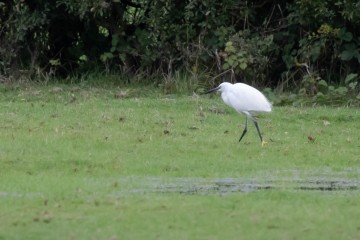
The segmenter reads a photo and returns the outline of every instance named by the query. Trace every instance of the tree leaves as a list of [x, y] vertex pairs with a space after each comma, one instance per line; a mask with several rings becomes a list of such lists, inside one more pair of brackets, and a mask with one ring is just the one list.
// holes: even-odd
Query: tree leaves
[[357, 58], [360, 64], [360, 55], [358, 46], [354, 43], [344, 44], [345, 49], [339, 55], [340, 59], [344, 61], [348, 61], [354, 58]]

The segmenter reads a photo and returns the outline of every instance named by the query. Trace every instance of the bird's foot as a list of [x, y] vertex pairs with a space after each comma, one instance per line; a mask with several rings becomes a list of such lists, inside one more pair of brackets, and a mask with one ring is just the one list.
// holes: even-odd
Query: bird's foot
[[269, 143], [264, 140], [263, 139], [261, 143], [262, 147], [263, 147]]

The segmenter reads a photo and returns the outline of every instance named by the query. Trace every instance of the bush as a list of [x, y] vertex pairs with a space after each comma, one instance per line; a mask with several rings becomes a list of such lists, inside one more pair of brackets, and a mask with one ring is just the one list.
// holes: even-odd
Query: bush
[[[256, 1], [215, 0], [171, 1], [120, 0], [116, 1], [102, 0], [77, 1], [67, 0], [37, 0], [33, 1], [19, 0], [0, 2], [0, 74], [3, 79], [21, 79], [20, 76], [30, 79], [64, 77], [81, 74], [94, 70], [121, 74], [123, 79], [131, 79], [138, 74], [155, 79], [163, 78], [165, 83], [177, 72], [188, 74], [190, 78], [182, 77], [177, 79], [198, 79], [199, 76], [216, 76], [225, 71], [231, 70], [236, 81], [244, 81], [259, 86], [298, 91], [307, 96], [316, 96], [324, 86], [341, 86], [352, 90], [347, 93], [357, 97], [360, 87], [351, 81], [350, 87], [348, 77], [352, 74], [359, 75], [360, 52], [359, 27], [360, 21], [359, 2], [354, 0], [331, 0]], [[209, 77], [207, 81], [214, 81]]]

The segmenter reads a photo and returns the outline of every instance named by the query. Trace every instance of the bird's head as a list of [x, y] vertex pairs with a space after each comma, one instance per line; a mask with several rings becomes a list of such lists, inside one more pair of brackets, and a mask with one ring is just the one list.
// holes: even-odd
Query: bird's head
[[205, 94], [211, 93], [215, 91], [221, 92], [225, 91], [225, 89], [231, 85], [233, 84], [226, 82], [222, 82], [224, 83], [221, 83], [218, 87], [211, 89], [204, 93]]

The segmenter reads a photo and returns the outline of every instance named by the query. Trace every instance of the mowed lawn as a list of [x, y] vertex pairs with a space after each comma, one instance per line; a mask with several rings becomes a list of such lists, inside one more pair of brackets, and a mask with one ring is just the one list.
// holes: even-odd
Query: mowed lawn
[[[260, 129], [267, 144], [262, 147], [254, 125], [250, 121], [248, 131], [241, 143], [237, 142], [245, 125], [245, 117], [228, 108], [218, 96], [178, 95], [164, 95], [153, 89], [139, 88], [130, 89], [91, 87], [78, 85], [68, 86], [31, 86], [24, 87], [0, 87], [0, 239], [360, 239], [360, 231], [360, 110], [356, 108], [336, 107], [274, 107], [272, 113], [258, 115]], [[227, 188], [221, 190], [224, 181]], [[236, 188], [240, 181], [242, 187]], [[211, 186], [219, 186], [220, 190]]]

